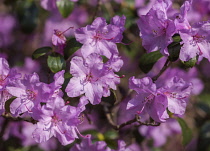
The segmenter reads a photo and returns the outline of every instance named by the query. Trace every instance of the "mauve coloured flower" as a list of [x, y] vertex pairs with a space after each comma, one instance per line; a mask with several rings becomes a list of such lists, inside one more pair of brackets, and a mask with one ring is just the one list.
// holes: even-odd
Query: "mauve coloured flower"
[[180, 55], [179, 58], [183, 61], [188, 61], [193, 58], [197, 56], [207, 58], [210, 62], [210, 49], [209, 51], [210, 43], [209, 45], [210, 39], [210, 22], [208, 21], [204, 22], [200, 22], [191, 27], [192, 28], [187, 31], [182, 31], [180, 32], [180, 36], [183, 41], [182, 42], [183, 45], [180, 51]]
[[165, 122], [168, 117], [169, 119], [166, 109], [168, 107], [168, 103], [166, 98], [165, 95], [161, 94], [162, 93], [158, 94], [157, 91], [156, 86], [149, 77], [145, 77], [141, 79], [136, 79], [133, 77], [132, 76], [129, 80], [129, 84], [130, 88], [135, 90], [138, 94], [132, 99], [128, 102], [127, 107], [126, 109], [133, 110], [137, 111], [136, 112], [136, 114], [141, 114], [143, 111], [149, 114], [153, 119], [154, 120], [158, 122]]
[[137, 23], [140, 30], [140, 36], [142, 39], [142, 44], [145, 49], [149, 52], [155, 51], [159, 49], [160, 49], [160, 52], [164, 55], [168, 55], [167, 47], [172, 41], [172, 37], [174, 34], [176, 29], [175, 26], [174, 22], [167, 17], [167, 11], [171, 4], [169, 1], [163, 2], [165, 1], [160, 0], [158, 1], [156, 1], [156, 2], [147, 14], [145, 15], [140, 16], [140, 18]]
[[[114, 73], [112, 69], [108, 68], [108, 66], [107, 65], [103, 63], [102, 59], [99, 55], [94, 53], [85, 58], [85, 59], [81, 57], [75, 56], [71, 61], [70, 72], [73, 76], [67, 86], [65, 91], [66, 91], [68, 96], [71, 97], [76, 97], [85, 94], [85, 95], [91, 103], [92, 104], [99, 104], [101, 101], [102, 96], [106, 97], [110, 95], [110, 88], [115, 89], [116, 89], [116, 84], [120, 84], [120, 78]], [[118, 67], [115, 68], [118, 69]]]
[[159, 92], [164, 94], [166, 96], [168, 104], [168, 110], [176, 115], [182, 115], [186, 112], [185, 111], [187, 104], [187, 102], [191, 92], [192, 88], [192, 83], [188, 83], [186, 82], [182, 79], [177, 77], [174, 77], [170, 79], [171, 80], [167, 82], [164, 87], [159, 88]]
[[180, 13], [178, 13], [174, 15], [175, 17], [174, 24], [175, 22], [176, 29], [178, 33], [180, 30], [189, 30], [191, 27], [188, 21], [187, 16], [188, 13], [190, 9], [191, 5], [192, 4], [188, 1], [184, 1], [186, 2], [182, 5], [180, 9]]
[[65, 104], [64, 100], [60, 97], [55, 97], [57, 98], [51, 98], [46, 104], [39, 108], [34, 109], [34, 113], [32, 117], [36, 120], [38, 121], [37, 126], [35, 130], [32, 135], [36, 142], [40, 143], [48, 140], [52, 137], [54, 136], [55, 137], [60, 141], [62, 145], [66, 145], [72, 143], [78, 136], [77, 131], [78, 131], [77, 127], [81, 122], [80, 118], [79, 117], [81, 112], [85, 109], [84, 107], [87, 103], [87, 99], [86, 101], [79, 104], [78, 107], [74, 107], [69, 105], [65, 105]]
[[136, 111], [136, 114], [147, 113], [151, 116], [151, 118], [157, 122], [165, 122], [169, 117], [168, 112], [167, 114], [167, 109], [172, 113], [179, 116], [184, 114], [186, 107], [188, 98], [191, 92], [192, 88], [192, 84], [186, 82], [182, 79], [176, 77], [172, 77], [171, 80], [166, 83], [163, 87], [157, 88], [150, 77], [145, 77], [141, 79], [136, 79], [132, 76], [129, 80], [129, 87], [137, 92], [137, 95], [132, 99], [128, 102], [127, 107], [128, 110]]
[[2, 114], [5, 110], [5, 103], [8, 99], [12, 97], [11, 92], [10, 94], [8, 88], [13, 85], [20, 79], [21, 75], [22, 74], [17, 73], [16, 70], [12, 69], [9, 68], [9, 65], [6, 59], [4, 58], [0, 58], [0, 114]]
[[39, 80], [39, 76], [35, 73], [34, 73], [30, 75], [25, 75], [24, 79], [23, 79], [18, 82], [13, 86], [8, 86], [7, 90], [8, 90], [9, 93], [17, 98], [11, 103], [10, 108], [11, 113], [15, 116], [18, 116], [19, 114], [27, 112], [28, 113], [32, 113], [32, 110], [34, 106], [36, 107], [40, 105], [40, 102], [46, 102], [48, 98], [45, 96], [48, 96], [48, 94], [45, 94], [45, 87], [43, 82], [42, 84]]
[[112, 19], [111, 24], [107, 25], [105, 18], [99, 17], [94, 20], [92, 24], [75, 30], [75, 36], [77, 40], [78, 41], [83, 44], [81, 51], [83, 56], [86, 57], [92, 53], [95, 53], [106, 56], [108, 58], [109, 58], [113, 55], [118, 55], [118, 52], [117, 47], [115, 43], [121, 41], [122, 37], [122, 33], [124, 30], [123, 26], [125, 21], [125, 17], [120, 17], [116, 16]]
[[65, 46], [66, 42], [66, 38], [63, 34], [63, 32], [58, 30], [57, 28], [56, 30], [55, 28], [54, 33], [52, 37], [52, 41], [53, 45], [58, 46]]

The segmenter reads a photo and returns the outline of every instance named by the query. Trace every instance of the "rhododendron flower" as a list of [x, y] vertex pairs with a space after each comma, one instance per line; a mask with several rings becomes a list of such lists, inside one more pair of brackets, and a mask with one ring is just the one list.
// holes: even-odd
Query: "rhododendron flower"
[[60, 31], [56, 29], [55, 28], [54, 33], [52, 37], [52, 41], [53, 45], [61, 47], [64, 47], [66, 43], [66, 37], [62, 34], [64, 33]]
[[179, 115], [183, 115], [185, 111], [187, 104], [188, 96], [190, 95], [192, 88], [192, 84], [190, 83], [185, 82], [183, 79], [179, 79], [178, 77], [172, 77], [171, 80], [166, 83], [164, 87], [159, 89], [167, 98], [168, 104], [168, 110], [172, 113]]
[[12, 95], [8, 92], [7, 87], [14, 85], [21, 76], [22, 75], [18, 73], [17, 74], [15, 70], [9, 68], [9, 65], [6, 59], [4, 58], [0, 58], [0, 114], [2, 114], [5, 110], [5, 106], [4, 108], [5, 103], [11, 96]]
[[180, 30], [189, 30], [191, 27], [189, 23], [187, 18], [187, 14], [190, 9], [191, 3], [189, 1], [185, 1], [185, 3], [181, 6], [180, 11], [180, 13], [179, 14], [175, 14], [175, 18], [174, 22], [176, 27], [176, 29], [179, 33]]
[[17, 98], [11, 103], [10, 108], [11, 113], [17, 116], [22, 113], [29, 112], [27, 113], [32, 113], [32, 109], [35, 105], [36, 107], [38, 106], [40, 102], [46, 102], [48, 98], [46, 96], [44, 88], [45, 88], [44, 83], [41, 83], [39, 80], [39, 76], [35, 73], [34, 73], [30, 75], [25, 75], [24, 79], [23, 79], [14, 86], [8, 86], [8, 88], [7, 88], [9, 93]]
[[149, 52], [155, 51], [159, 49], [160, 49], [160, 52], [164, 55], [168, 55], [167, 47], [172, 41], [172, 37], [174, 34], [176, 30], [175, 25], [173, 21], [167, 18], [167, 10], [170, 6], [171, 2], [170, 4], [169, 1], [165, 2], [160, 0], [158, 1], [157, 1], [146, 15], [142, 15], [137, 23], [140, 30], [140, 35], [142, 39], [142, 44], [145, 49]]
[[112, 19], [111, 24], [107, 25], [106, 21], [104, 18], [100, 17], [96, 18], [91, 25], [88, 25], [85, 27], [80, 28], [75, 30], [75, 36], [77, 40], [78, 41], [84, 45], [81, 47], [81, 51], [83, 56], [86, 57], [92, 53], [95, 53], [106, 56], [108, 58], [109, 58], [113, 55], [117, 55], [118, 53], [117, 47], [115, 43], [121, 41], [122, 37], [122, 33], [124, 30], [123, 26], [125, 21], [125, 17], [124, 16], [121, 18], [117, 16], [116, 16]]
[[176, 77], [171, 78], [171, 81], [167, 83], [164, 87], [156, 88], [156, 85], [155, 85], [150, 77], [146, 77], [141, 79], [136, 79], [132, 76], [129, 80], [129, 84], [130, 88], [136, 90], [137, 94], [134, 98], [129, 101], [127, 105], [127, 109], [130, 109], [135, 110], [137, 114], [141, 114], [142, 112], [147, 113], [156, 121], [159, 122], [165, 122], [168, 117], [169, 119], [169, 116], [167, 112], [167, 108], [171, 113], [173, 113], [176, 115], [183, 115], [185, 111], [188, 97], [190, 94], [192, 87], [191, 83], [187, 83], [183, 80]]
[[180, 56], [179, 56], [182, 61], [188, 61], [193, 58], [197, 56], [204, 57], [208, 59], [210, 62], [210, 49], [209, 51], [210, 43], [209, 45], [210, 39], [210, 31], [209, 33], [210, 26], [210, 22], [208, 21], [204, 22], [200, 22], [196, 24], [190, 29], [187, 31], [180, 32], [181, 39], [184, 41], [182, 43], [183, 45], [180, 51]]
[[107, 65], [103, 63], [102, 58], [97, 54], [91, 54], [85, 59], [81, 57], [73, 57], [71, 61], [70, 72], [73, 76], [67, 86], [65, 91], [66, 91], [68, 96], [71, 97], [76, 97], [85, 94], [85, 95], [92, 104], [96, 104], [100, 103], [102, 96], [106, 97], [110, 95], [110, 90], [109, 92], [109, 88], [116, 89], [116, 84], [119, 84], [120, 80], [120, 78], [114, 73], [112, 69], [108, 68], [108, 66]]
[[38, 143], [44, 142], [48, 140], [52, 137], [54, 136], [55, 137], [60, 141], [62, 145], [66, 145], [73, 142], [77, 137], [78, 139], [77, 131], [78, 131], [77, 127], [81, 122], [80, 117], [79, 119], [80, 114], [85, 108], [82, 107], [88, 103], [83, 101], [78, 107], [74, 107], [69, 105], [65, 105], [64, 100], [59, 97], [55, 97], [57, 98], [53, 98], [40, 108], [37, 108], [33, 111], [37, 114], [34, 114], [33, 118], [38, 121], [37, 126], [35, 130], [32, 135], [36, 142], [40, 142]]
[[168, 117], [169, 119], [166, 109], [168, 105], [168, 103], [165, 96], [162, 94], [158, 94], [157, 91], [156, 85], [152, 82], [151, 78], [147, 77], [146, 77], [142, 79], [136, 79], [133, 77], [132, 76], [129, 80], [129, 84], [130, 88], [135, 90], [138, 93], [135, 98], [132, 99], [128, 102], [127, 109], [137, 110], [137, 114], [141, 114], [143, 111], [149, 114], [155, 121], [160, 122], [165, 122]]

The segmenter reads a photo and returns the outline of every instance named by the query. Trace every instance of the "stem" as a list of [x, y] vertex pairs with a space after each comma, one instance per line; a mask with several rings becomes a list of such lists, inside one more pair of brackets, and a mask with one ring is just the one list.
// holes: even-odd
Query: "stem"
[[6, 120], [17, 121], [24, 121], [29, 122], [33, 124], [37, 124], [35, 123], [39, 122], [30, 117], [28, 118], [12, 117], [12, 115], [7, 113], [6, 114], [2, 114], [2, 118], [3, 116]]
[[128, 125], [130, 125], [136, 122], [140, 124], [138, 126], [142, 125], [151, 126], [158, 126], [161, 124], [159, 123], [154, 122], [156, 121], [152, 122], [147, 122], [149, 123], [145, 122], [141, 122], [140, 119], [141, 117], [139, 115], [135, 115], [135, 118], [134, 118], [119, 125], [116, 125], [112, 119], [111, 113], [107, 111], [109, 110], [104, 106], [104, 107], [106, 114], [107, 119], [109, 123], [113, 128], [113, 129], [118, 130], [119, 130], [124, 127]]
[[169, 61], [168, 57], [164, 65], [158, 74], [152, 78], [153, 82], [155, 82], [162, 74], [168, 67], [170, 63], [170, 59]]
[[98, 0], [97, 2], [96, 9], [94, 13], [92, 21], [94, 21], [94, 20], [96, 17], [99, 10], [101, 6], [101, 0]]

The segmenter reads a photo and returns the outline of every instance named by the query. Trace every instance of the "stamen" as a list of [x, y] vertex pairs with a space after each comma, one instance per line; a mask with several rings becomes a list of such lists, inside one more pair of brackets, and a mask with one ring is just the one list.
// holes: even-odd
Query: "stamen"
[[75, 127], [75, 129], [80, 136], [84, 138], [89, 138], [91, 136], [89, 135], [85, 135], [85, 136], [80, 133], [77, 127]]

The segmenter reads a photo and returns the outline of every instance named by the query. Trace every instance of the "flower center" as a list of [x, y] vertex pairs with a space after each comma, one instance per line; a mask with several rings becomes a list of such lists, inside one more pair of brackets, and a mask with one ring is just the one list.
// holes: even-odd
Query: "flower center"
[[33, 91], [29, 89], [27, 89], [26, 92], [27, 96], [29, 100], [34, 100], [35, 99], [37, 94]]
[[1, 75], [0, 76], [0, 85], [3, 86], [6, 82], [6, 78], [9, 76]]
[[151, 103], [152, 101], [155, 97], [153, 94], [151, 94], [146, 97], [144, 97], [144, 103]]

